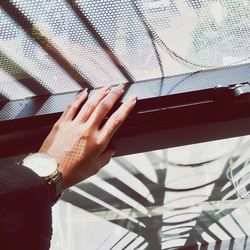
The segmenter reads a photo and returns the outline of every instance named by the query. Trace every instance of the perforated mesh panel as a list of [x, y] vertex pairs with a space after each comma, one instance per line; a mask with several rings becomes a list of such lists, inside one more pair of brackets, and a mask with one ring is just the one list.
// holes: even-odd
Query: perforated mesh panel
[[[86, 86], [95, 88], [109, 84], [131, 83], [139, 81], [222, 67], [230, 65], [248, 63], [250, 54], [250, 2], [243, 0], [222, 0], [218, 1], [206, 0], [159, 0], [155, 1], [143, 0], [106, 1], [83, 0], [53, 0], [49, 1], [39, 0], [16, 0], [8, 1], [1, 2], [0, 19], [0, 95], [11, 100], [22, 99], [36, 95], [47, 93], [53, 94], [78, 91]], [[25, 78], [32, 79], [32, 83], [24, 84], [19, 80]], [[193, 86], [183, 86], [182, 90], [193, 89]]]
[[[159, 77], [160, 75], [159, 63], [157, 62], [157, 58], [155, 54], [153, 42], [150, 37], [140, 15], [138, 14], [134, 5], [133, 1], [103, 1], [101, 4], [100, 1], [77, 1], [82, 12], [86, 13], [87, 17], [110, 47], [112, 52], [116, 54], [121, 61], [127, 68], [132, 76], [136, 81]], [[103, 13], [107, 13], [103, 19]]]
[[[31, 1], [28, 3], [24, 0], [20, 1], [13, 1], [16, 7], [22, 10], [25, 15], [31, 22], [34, 29], [37, 29], [43, 33], [49, 41], [51, 43], [60, 51], [71, 64], [95, 86], [102, 86], [109, 83], [110, 81], [120, 83], [125, 81], [125, 80], [120, 73], [114, 66], [101, 47], [97, 43], [95, 39], [74, 12], [66, 1]], [[28, 50], [29, 45], [27, 47]]]

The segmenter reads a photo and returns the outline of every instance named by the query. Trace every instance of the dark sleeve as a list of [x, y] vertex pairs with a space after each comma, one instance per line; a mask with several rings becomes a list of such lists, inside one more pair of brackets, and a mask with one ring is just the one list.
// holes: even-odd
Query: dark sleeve
[[20, 166], [16, 164], [12, 164], [5, 166], [0, 166], [0, 249], [3, 250], [29, 249], [36, 250], [40, 250], [49, 249], [52, 232], [51, 220], [51, 208], [48, 188], [41, 178], [28, 168]]

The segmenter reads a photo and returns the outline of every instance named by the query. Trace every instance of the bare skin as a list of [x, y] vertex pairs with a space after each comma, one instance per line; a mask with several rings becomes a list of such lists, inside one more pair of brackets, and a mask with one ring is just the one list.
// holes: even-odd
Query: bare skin
[[[63, 179], [63, 187], [66, 189], [95, 174], [104, 166], [108, 163], [115, 152], [106, 148], [109, 142], [117, 130], [125, 120], [130, 112], [136, 104], [136, 97], [133, 97], [123, 102], [121, 106], [111, 116], [102, 128], [100, 125], [107, 114], [124, 92], [123, 87], [121, 86], [114, 88], [106, 87], [99, 90], [93, 95], [89, 99], [87, 90], [81, 92], [67, 108], [59, 119], [55, 124], [39, 150], [41, 152], [47, 153], [56, 159], [59, 169], [62, 173]], [[83, 104], [84, 104], [78, 113], [77, 110]]]

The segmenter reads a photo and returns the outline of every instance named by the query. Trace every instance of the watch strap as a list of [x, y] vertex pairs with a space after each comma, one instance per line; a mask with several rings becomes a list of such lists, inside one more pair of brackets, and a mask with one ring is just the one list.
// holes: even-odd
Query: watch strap
[[44, 178], [45, 182], [46, 183], [48, 187], [50, 192], [51, 204], [53, 205], [59, 200], [62, 195], [63, 188], [62, 183], [62, 173], [57, 169], [52, 175], [47, 178]]

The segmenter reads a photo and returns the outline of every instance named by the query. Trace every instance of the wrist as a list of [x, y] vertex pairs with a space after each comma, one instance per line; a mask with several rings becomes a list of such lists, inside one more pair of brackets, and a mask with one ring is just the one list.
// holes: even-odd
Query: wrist
[[20, 164], [30, 169], [43, 179], [49, 190], [52, 205], [60, 198], [63, 190], [62, 181], [62, 174], [58, 169], [57, 164], [55, 159], [49, 155], [45, 153], [42, 153], [38, 152], [40, 153], [35, 153], [31, 154], [24, 158]]

